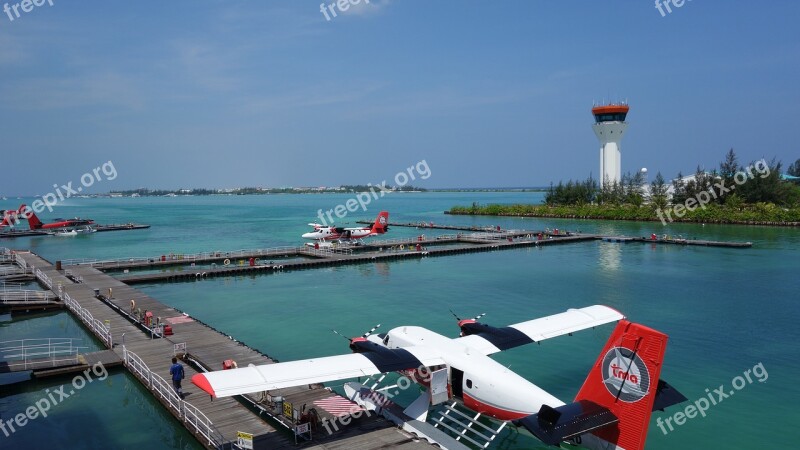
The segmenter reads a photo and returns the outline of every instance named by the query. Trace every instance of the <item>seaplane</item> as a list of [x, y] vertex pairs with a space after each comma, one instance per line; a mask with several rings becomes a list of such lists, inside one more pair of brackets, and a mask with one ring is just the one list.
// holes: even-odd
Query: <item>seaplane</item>
[[[592, 449], [640, 450], [644, 447], [652, 411], [686, 401], [685, 397], [660, 378], [668, 336], [647, 326], [628, 321], [621, 313], [607, 306], [595, 305], [502, 327], [495, 327], [479, 321], [481, 316], [469, 319], [456, 317], [461, 337], [451, 338], [419, 326], [401, 326], [381, 334], [373, 334], [376, 327], [363, 335], [349, 339], [350, 354], [195, 374], [190, 381], [213, 397], [224, 397], [397, 372], [426, 388], [403, 412], [403, 421], [415, 425], [437, 426], [425, 423], [431, 406], [452, 402], [473, 411], [474, 424], [482, 414], [502, 422], [500, 429], [508, 423], [527, 430], [547, 445], [559, 446], [566, 443]], [[613, 322], [617, 324], [574, 400], [566, 403], [489, 357], [498, 352], [596, 327]], [[357, 404], [378, 408], [381, 402], [365, 402], [377, 393], [356, 382], [344, 384], [348, 397]]]
[[0, 229], [7, 227], [13, 227], [19, 223], [19, 216], [23, 214], [25, 205], [21, 205], [18, 210], [6, 210], [0, 211], [2, 214], [2, 221], [0, 221]]
[[74, 219], [55, 219], [54, 222], [48, 223], [42, 223], [33, 211], [25, 205], [20, 206], [21, 215], [27, 218], [30, 230], [44, 230], [70, 228], [83, 227], [89, 226], [94, 224], [94, 221], [90, 219], [72, 218]]
[[359, 227], [351, 228], [324, 226], [318, 223], [309, 223], [308, 225], [313, 227], [314, 231], [302, 234], [302, 238], [311, 239], [319, 241], [339, 241], [357, 240], [380, 234], [384, 234], [388, 229], [389, 212], [385, 211], [381, 211], [376, 218], [375, 222], [370, 227]]

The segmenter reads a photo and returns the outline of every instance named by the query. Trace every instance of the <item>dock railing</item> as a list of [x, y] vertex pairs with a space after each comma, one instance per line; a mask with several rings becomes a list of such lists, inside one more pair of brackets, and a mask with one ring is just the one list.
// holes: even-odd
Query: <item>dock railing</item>
[[188, 429], [202, 435], [207, 441], [208, 445], [221, 449], [229, 443], [203, 412], [193, 405], [181, 399], [177, 394], [171, 384], [158, 374], [150, 370], [141, 358], [133, 352], [123, 348], [124, 362], [126, 367], [149, 389], [172, 408], [177, 413], [180, 420], [185, 423]]
[[317, 256], [345, 255], [352, 255], [354, 250], [350, 247], [338, 246], [340, 247], [327, 247], [315, 248], [310, 246], [303, 249], [304, 251]]
[[53, 367], [60, 365], [71, 363], [77, 364], [80, 351], [89, 347], [74, 345], [81, 339], [65, 338], [41, 338], [39, 339], [24, 339], [0, 342], [0, 360], [7, 362], [8, 367], [13, 367], [23, 370], [42, 367], [46, 365]]
[[5, 286], [2, 286], [2, 290], [0, 290], [0, 304], [9, 303], [19, 304], [36, 303], [40, 304], [44, 302], [49, 303], [56, 303], [57, 297], [49, 291], [17, 289], [9, 289]]
[[98, 336], [109, 349], [113, 349], [113, 337], [109, 327], [99, 320], [94, 318], [88, 310], [84, 308], [67, 293], [61, 293], [61, 298], [64, 303], [74, 314], [80, 318], [82, 322], [94, 332], [96, 336]]
[[172, 261], [187, 262], [187, 263], [217, 259], [231, 259], [240, 258], [294, 255], [303, 247], [285, 246], [280, 246], [261, 249], [243, 249], [231, 251], [214, 251], [191, 254], [180, 254], [172, 253], [147, 257], [134, 257], [114, 259], [88, 259], [86, 258], [62, 260], [62, 265], [79, 265], [100, 266], [111, 269], [118, 267], [124, 267], [134, 264], [139, 264]]
[[[28, 267], [27, 263], [24, 258], [20, 257], [19, 254], [13, 253], [14, 261], [15, 261], [17, 265], [27, 272], [28, 271]], [[8, 250], [7, 248], [6, 251]]]

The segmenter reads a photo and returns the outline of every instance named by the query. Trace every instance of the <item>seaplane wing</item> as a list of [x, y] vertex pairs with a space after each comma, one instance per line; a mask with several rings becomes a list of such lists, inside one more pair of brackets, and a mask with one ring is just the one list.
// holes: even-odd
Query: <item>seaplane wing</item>
[[363, 352], [304, 360], [247, 367], [228, 370], [223, 370], [194, 375], [190, 381], [214, 397], [224, 397], [296, 386], [340, 380], [396, 371], [444, 364], [444, 360], [436, 350], [426, 347], [412, 347], [389, 349], [370, 342], [368, 346], [373, 348]]
[[515, 324], [505, 327], [499, 328], [473, 321], [461, 327], [466, 335], [457, 339], [466, 345], [488, 355], [501, 351], [571, 333], [624, 319], [624, 315], [610, 307], [599, 305], [576, 309], [571, 309], [565, 312]]

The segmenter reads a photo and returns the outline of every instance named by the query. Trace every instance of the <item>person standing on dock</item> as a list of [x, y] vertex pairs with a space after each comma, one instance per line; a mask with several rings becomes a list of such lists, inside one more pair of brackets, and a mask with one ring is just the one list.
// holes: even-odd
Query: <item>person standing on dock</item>
[[181, 384], [181, 382], [184, 377], [184, 369], [182, 365], [178, 361], [176, 357], [172, 357], [172, 365], [170, 368], [170, 372], [175, 390], [178, 395], [182, 400], [183, 394]]

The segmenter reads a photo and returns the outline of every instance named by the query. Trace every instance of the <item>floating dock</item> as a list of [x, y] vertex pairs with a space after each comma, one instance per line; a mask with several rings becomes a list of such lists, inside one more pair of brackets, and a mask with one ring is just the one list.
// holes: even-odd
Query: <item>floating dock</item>
[[[129, 223], [130, 224], [93, 225], [92, 227], [98, 232], [121, 231], [125, 231], [138, 230], [150, 228], [150, 225]], [[13, 238], [37, 236], [47, 236], [52, 235], [54, 230], [13, 230], [11, 231], [4, 231], [0, 232], [0, 238]]]
[[[325, 410], [325, 404], [349, 405], [349, 401], [320, 385], [313, 385], [213, 400], [189, 382], [184, 383], [186, 397], [178, 398], [167, 379], [171, 356], [176, 355], [184, 359], [187, 381], [194, 374], [220, 368], [224, 360], [235, 360], [239, 367], [277, 362], [267, 355], [134, 289], [130, 284], [202, 279], [207, 277], [267, 273], [384, 261], [596, 241], [616, 243], [639, 243], [740, 248], [751, 247], [751, 243], [678, 239], [667, 236], [645, 238], [541, 231], [481, 229], [476, 233], [470, 226], [470, 233], [373, 241], [365, 245], [330, 248], [286, 247], [228, 252], [216, 251], [190, 255], [161, 255], [150, 257], [107, 260], [68, 260], [51, 263], [32, 253], [3, 251], [3, 257], [19, 266], [22, 274], [31, 274], [74, 314], [174, 416], [208, 448], [230, 448], [240, 432], [252, 433], [254, 449], [296, 448], [290, 433], [304, 406], [315, 408], [320, 420], [335, 420], [341, 409]], [[396, 448], [412, 450], [433, 448], [416, 437], [400, 430], [381, 416], [361, 417], [351, 425], [328, 436], [319, 428], [308, 448], [332, 449], [357, 448], [363, 449]], [[164, 266], [180, 266], [184, 271], [127, 274], [131, 270], [164, 270]], [[174, 334], [170, 335], [152, 322], [170, 326]], [[117, 279], [104, 271], [117, 272]]]
[[[171, 413], [207, 448], [228, 449], [235, 443], [239, 432], [252, 433], [254, 449], [280, 449], [297, 448], [290, 432], [303, 407], [315, 408], [320, 420], [334, 420], [340, 413], [339, 406], [353, 404], [320, 385], [305, 386], [273, 391], [269, 393], [212, 399], [189, 381], [193, 374], [219, 368], [224, 360], [233, 359], [240, 366], [267, 364], [275, 362], [266, 355], [144, 294], [89, 265], [70, 267], [70, 278], [43, 258], [28, 252], [14, 252], [13, 257], [19, 266], [34, 273], [40, 284], [57, 294], [67, 307], [113, 354], [105, 354], [109, 360], [118, 359], [152, 394]], [[420, 450], [433, 448], [411, 435], [396, 429], [393, 423], [375, 415], [354, 420], [352, 424], [328, 436], [322, 428], [314, 431], [314, 440], [303, 447], [313, 449], [358, 448], [366, 449], [389, 448]], [[168, 381], [172, 355], [180, 356], [185, 363], [184, 398], [179, 398]], [[140, 320], [139, 308], [171, 327], [174, 334], [168, 335]], [[329, 412], [324, 406], [331, 403], [339, 405]], [[136, 308], [131, 312], [130, 298], [136, 300]], [[61, 366], [53, 370], [68, 370]]]
[[74, 373], [82, 372], [98, 364], [102, 364], [103, 367], [108, 368], [122, 365], [123, 361], [113, 350], [102, 350], [100, 351], [65, 357], [56, 355], [37, 358], [31, 358], [20, 360], [0, 361], [0, 373], [5, 373], [31, 371], [34, 377], [39, 378], [57, 376]]
[[[745, 248], [753, 246], [751, 242], [728, 242], [680, 239], [668, 237], [656, 238], [617, 236], [608, 236], [562, 232], [558, 234], [542, 231], [518, 230], [508, 230], [499, 232], [462, 233], [432, 237], [419, 236], [415, 238], [372, 241], [365, 245], [315, 249], [311, 247], [281, 247], [270, 249], [240, 250], [230, 252], [218, 251], [187, 255], [163, 255], [152, 257], [126, 258], [111, 260], [65, 260], [60, 263], [68, 267], [70, 274], [77, 267], [89, 266], [107, 272], [116, 272], [116, 278], [128, 285], [170, 281], [185, 281], [224, 276], [269, 273], [277, 271], [299, 270], [402, 259], [444, 256], [459, 254], [592, 241], [603, 241], [613, 243], [640, 243], [714, 247]], [[164, 271], [164, 266], [180, 266], [178, 270]]]

